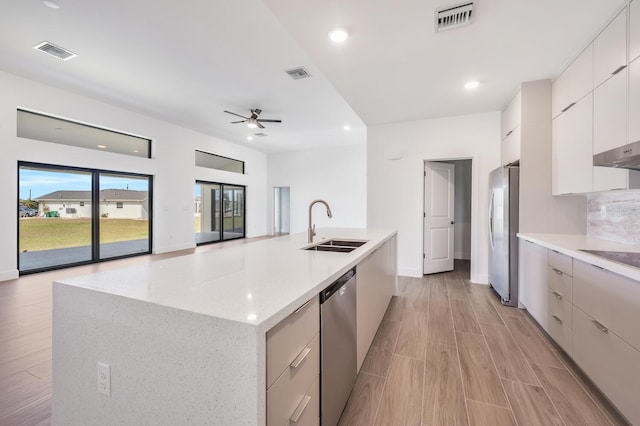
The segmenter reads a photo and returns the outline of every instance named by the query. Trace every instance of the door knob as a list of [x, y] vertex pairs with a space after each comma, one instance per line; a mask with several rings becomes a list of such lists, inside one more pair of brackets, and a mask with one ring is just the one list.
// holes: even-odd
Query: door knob
[[451, 221], [450, 224], [453, 225], [455, 224], [455, 221]]

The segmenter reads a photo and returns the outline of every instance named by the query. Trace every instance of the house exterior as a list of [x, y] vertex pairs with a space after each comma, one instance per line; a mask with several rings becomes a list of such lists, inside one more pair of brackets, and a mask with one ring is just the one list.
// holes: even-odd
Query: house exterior
[[[149, 205], [148, 191], [144, 191], [113, 189], [105, 189], [100, 191], [100, 216], [106, 218], [139, 219], [148, 219]], [[69, 190], [60, 190], [35, 198], [39, 203], [39, 216], [45, 216], [46, 211], [57, 212], [57, 217], [68, 218], [88, 218], [92, 216], [91, 191]]]

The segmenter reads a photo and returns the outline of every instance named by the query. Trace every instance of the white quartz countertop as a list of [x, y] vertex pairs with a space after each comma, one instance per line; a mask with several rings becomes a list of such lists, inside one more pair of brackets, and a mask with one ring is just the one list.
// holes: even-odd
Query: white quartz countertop
[[394, 235], [395, 231], [379, 229], [328, 228], [317, 230], [314, 244], [326, 239], [369, 240], [366, 244], [349, 253], [323, 252], [300, 250], [308, 246], [306, 233], [296, 234], [227, 247], [217, 250], [187, 255], [130, 267], [55, 281], [57, 285], [69, 285], [232, 321], [253, 325], [261, 332], [265, 332], [359, 262]]
[[640, 252], [640, 247], [596, 238], [591, 238], [584, 235], [548, 234], [540, 234], [518, 233], [518, 237], [523, 239], [567, 255], [579, 260], [608, 270], [635, 280], [640, 281], [640, 268], [633, 267], [592, 254], [580, 251], [582, 249], [604, 251], [633, 252]]

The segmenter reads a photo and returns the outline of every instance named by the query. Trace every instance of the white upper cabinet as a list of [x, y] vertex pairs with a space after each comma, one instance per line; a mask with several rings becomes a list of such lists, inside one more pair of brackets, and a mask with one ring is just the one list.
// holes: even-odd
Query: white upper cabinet
[[629, 143], [640, 141], [640, 62], [640, 57], [630, 64], [629, 69], [629, 97], [627, 141]]
[[502, 140], [501, 145], [501, 164], [508, 164], [520, 159], [520, 155], [521, 135], [521, 127], [519, 124], [517, 127], [508, 133], [506, 137]]
[[553, 83], [552, 88], [552, 117], [556, 117], [565, 110], [577, 102], [593, 90], [593, 46], [589, 45]]
[[630, 19], [629, 32], [629, 62], [633, 62], [636, 58], [640, 57], [640, 0], [634, 0], [630, 3], [629, 10]]
[[590, 94], [576, 104], [552, 121], [552, 194], [557, 195], [586, 193], [592, 191], [592, 148], [593, 134], [592, 130], [593, 114], [593, 106], [592, 95]]
[[625, 145], [627, 141], [627, 70], [625, 69], [615, 75], [604, 84], [598, 87], [594, 90], [593, 141], [593, 153], [596, 154]]
[[501, 122], [501, 139], [505, 139], [514, 129], [520, 125], [521, 121], [521, 91], [519, 90], [510, 103], [505, 109], [502, 113]]
[[594, 66], [594, 88], [598, 86], [625, 67], [627, 64], [627, 8], [625, 7], [609, 24], [596, 39], [593, 44]]

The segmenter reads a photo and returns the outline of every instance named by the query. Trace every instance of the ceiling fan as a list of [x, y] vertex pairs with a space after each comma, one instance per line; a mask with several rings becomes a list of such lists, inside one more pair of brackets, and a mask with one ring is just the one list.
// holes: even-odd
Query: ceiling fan
[[251, 109], [251, 117], [246, 117], [241, 115], [230, 111], [225, 110], [224, 112], [230, 114], [243, 118], [242, 120], [231, 122], [232, 124], [243, 123], [247, 123], [247, 127], [254, 129], [257, 127], [261, 129], [266, 128], [260, 123], [267, 123], [265, 122], [274, 123], [281, 123], [281, 120], [269, 119], [262, 119], [258, 118], [262, 111], [261, 109]]

